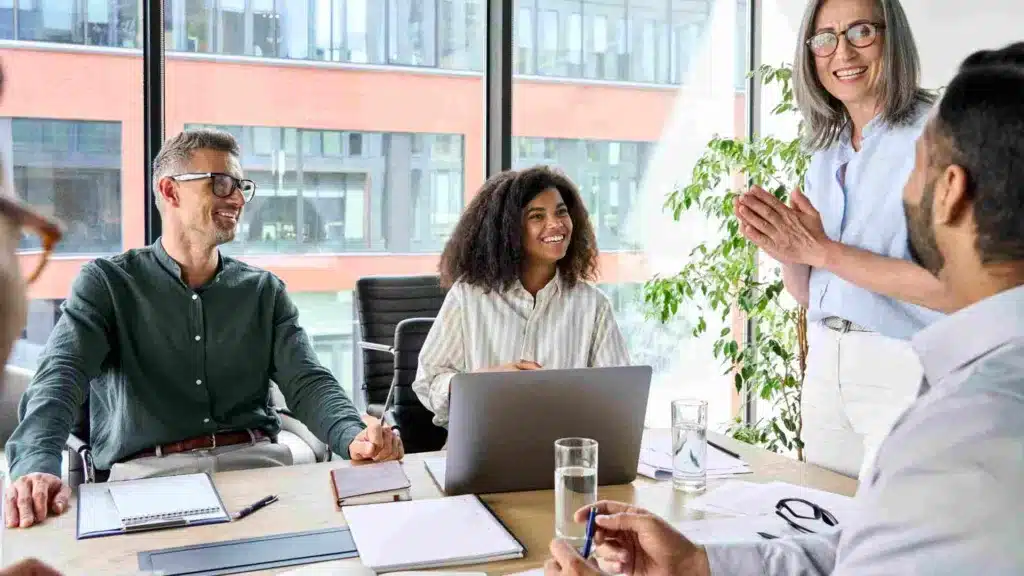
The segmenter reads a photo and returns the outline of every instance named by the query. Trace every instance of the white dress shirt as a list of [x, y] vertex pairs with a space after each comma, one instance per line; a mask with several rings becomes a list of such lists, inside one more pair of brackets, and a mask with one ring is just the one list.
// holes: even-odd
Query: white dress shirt
[[978, 574], [993, 575], [1024, 574], [1024, 427], [1024, 286], [1002, 292], [938, 321], [918, 333], [911, 342], [925, 370], [917, 400], [900, 417], [879, 450], [873, 469], [858, 490], [859, 515], [836, 535], [828, 538], [813, 536], [756, 543], [706, 546], [713, 576], [757, 574], [915, 575], [930, 576]]
[[446, 427], [448, 422], [449, 384], [454, 375], [524, 360], [534, 361], [546, 369], [622, 366], [630, 363], [626, 345], [615, 321], [610, 301], [597, 287], [580, 281], [570, 288], [558, 273], [534, 298], [518, 281], [508, 290], [487, 292], [482, 288], [458, 282], [452, 286], [421, 349], [416, 379], [412, 386], [422, 403], [435, 414], [434, 424]]
[[[805, 178], [803, 192], [820, 214], [823, 227], [829, 239], [887, 257], [910, 260], [908, 234], [902, 199], [903, 188], [914, 166], [916, 142], [928, 119], [929, 105], [919, 103], [913, 120], [908, 125], [890, 126], [879, 115], [864, 126], [860, 150], [853, 150], [850, 128], [846, 128], [833, 146], [813, 154]], [[812, 268], [810, 273], [808, 321], [814, 323], [830, 316], [840, 317], [892, 338], [908, 340], [920, 329], [941, 318], [943, 314], [867, 290], [822, 268]]]

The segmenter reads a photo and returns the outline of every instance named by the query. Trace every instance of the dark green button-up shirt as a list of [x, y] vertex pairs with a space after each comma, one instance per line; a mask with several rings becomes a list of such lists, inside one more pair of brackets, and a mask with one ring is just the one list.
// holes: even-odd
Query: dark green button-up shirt
[[255, 428], [274, 436], [280, 429], [280, 419], [270, 405], [269, 381], [277, 382], [293, 414], [336, 453], [348, 457], [348, 445], [364, 427], [359, 414], [332, 374], [320, 365], [282, 281], [273, 274], [221, 254], [217, 275], [202, 288], [192, 289], [181, 280], [181, 269], [157, 241], [151, 246], [92, 261], [82, 268], [40, 359], [39, 367], [19, 406], [20, 423], [6, 446], [12, 479], [34, 471], [60, 475], [61, 451], [87, 394], [90, 402], [90, 438], [96, 467], [103, 469], [144, 449], [215, 432]]

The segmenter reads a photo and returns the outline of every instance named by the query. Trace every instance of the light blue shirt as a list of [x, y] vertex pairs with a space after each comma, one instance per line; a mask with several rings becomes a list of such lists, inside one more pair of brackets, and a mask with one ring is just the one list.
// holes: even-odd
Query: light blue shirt
[[[888, 257], [910, 260], [902, 192], [915, 163], [915, 143], [927, 120], [928, 105], [921, 105], [916, 118], [910, 125], [890, 127], [878, 116], [864, 127], [860, 152], [853, 150], [848, 129], [836, 144], [813, 155], [805, 178], [804, 193], [821, 215], [824, 230], [830, 239]], [[808, 321], [814, 322], [830, 316], [840, 317], [889, 337], [907, 340], [922, 328], [941, 317], [941, 313], [866, 290], [823, 269], [813, 268], [810, 275]]]
[[857, 512], [835, 534], [773, 539], [765, 542], [706, 545], [712, 576], [826, 576], [898, 575], [903, 576], [1024, 575], [1024, 497], [1024, 336], [1024, 285], [998, 294], [943, 318], [916, 334], [911, 343], [922, 364], [924, 375], [916, 401], [901, 415], [879, 449], [874, 466], [856, 494]]

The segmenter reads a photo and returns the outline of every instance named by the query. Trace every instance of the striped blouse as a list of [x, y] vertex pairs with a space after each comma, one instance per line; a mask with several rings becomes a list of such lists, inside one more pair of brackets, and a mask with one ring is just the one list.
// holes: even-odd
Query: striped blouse
[[433, 421], [437, 426], [448, 427], [449, 385], [453, 375], [524, 360], [534, 361], [547, 369], [622, 366], [630, 364], [626, 343], [616, 323], [610, 301], [599, 289], [581, 281], [570, 289], [557, 273], [555, 278], [539, 291], [535, 299], [518, 281], [508, 290], [486, 293], [482, 288], [458, 282], [451, 287], [421, 350], [417, 375], [412, 387], [423, 404], [435, 414]]

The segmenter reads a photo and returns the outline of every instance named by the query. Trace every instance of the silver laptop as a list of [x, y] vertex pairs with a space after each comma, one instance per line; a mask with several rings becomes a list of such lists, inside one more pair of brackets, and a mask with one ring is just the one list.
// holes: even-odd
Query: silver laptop
[[449, 426], [446, 457], [430, 458], [425, 465], [446, 495], [475, 494], [554, 489], [554, 441], [566, 437], [594, 438], [599, 443], [598, 482], [602, 485], [624, 484], [635, 480], [652, 372], [649, 366], [458, 374], [451, 380]]

